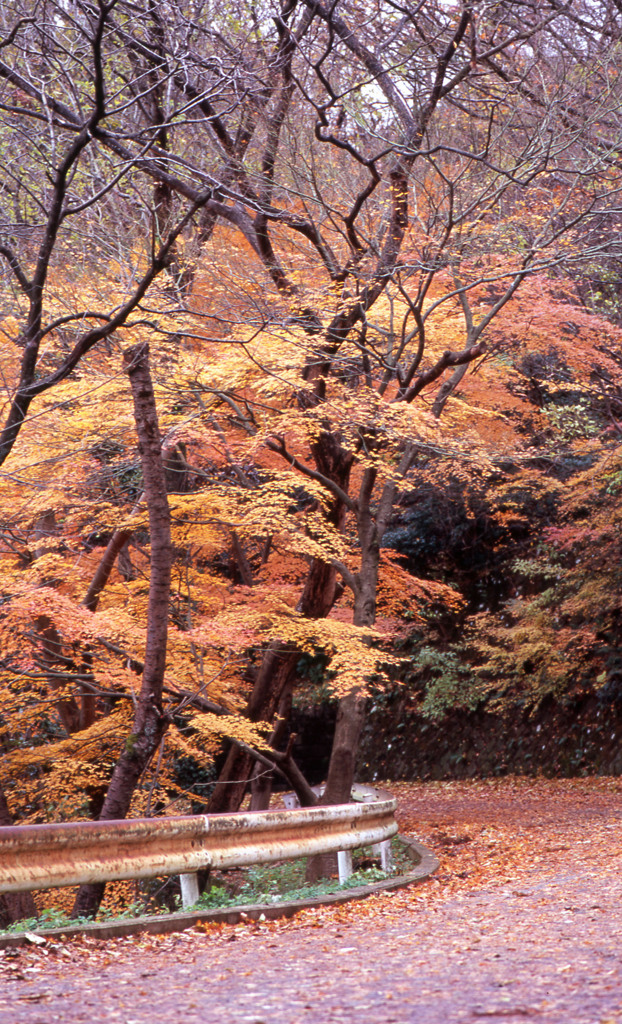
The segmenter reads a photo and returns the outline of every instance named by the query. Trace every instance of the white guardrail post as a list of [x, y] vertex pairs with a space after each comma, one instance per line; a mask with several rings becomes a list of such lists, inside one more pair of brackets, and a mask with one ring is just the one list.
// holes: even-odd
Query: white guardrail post
[[350, 850], [345, 851], [339, 851], [337, 855], [338, 863], [338, 871], [339, 883], [342, 884], [353, 874], [352, 858], [352, 854]]
[[0, 893], [42, 889], [121, 879], [132, 879], [180, 874], [183, 905], [190, 905], [198, 899], [197, 871], [202, 868], [228, 868], [295, 858], [320, 853], [342, 852], [340, 876], [347, 877], [349, 851], [358, 846], [385, 843], [398, 831], [395, 819], [396, 800], [376, 790], [377, 796], [373, 802], [226, 815], [197, 816], [4, 827], [0, 828]]
[[179, 876], [181, 892], [182, 907], [186, 909], [197, 903], [200, 897], [198, 877], [198, 873], [195, 872], [191, 873], [183, 873]]

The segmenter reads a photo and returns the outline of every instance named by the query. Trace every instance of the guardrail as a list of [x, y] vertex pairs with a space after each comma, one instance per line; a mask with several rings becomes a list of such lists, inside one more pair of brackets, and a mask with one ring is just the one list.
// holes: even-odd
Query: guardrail
[[0, 828], [0, 893], [33, 890], [123, 879], [133, 879], [177, 874], [181, 876], [183, 906], [189, 906], [199, 898], [195, 872], [202, 868], [228, 868], [332, 852], [340, 853], [340, 878], [349, 874], [349, 851], [358, 846], [383, 843], [397, 833], [395, 818], [396, 800], [390, 797], [371, 802], [253, 813], [226, 814], [8, 827]]

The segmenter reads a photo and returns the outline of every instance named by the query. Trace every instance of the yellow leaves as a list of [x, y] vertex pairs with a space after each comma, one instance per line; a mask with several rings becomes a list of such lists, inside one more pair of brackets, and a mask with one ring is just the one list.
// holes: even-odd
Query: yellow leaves
[[221, 487], [215, 487], [185, 495], [170, 495], [169, 504], [171, 512], [171, 529], [173, 542], [190, 550], [201, 550], [205, 558], [213, 555], [226, 545], [230, 521], [236, 514], [236, 504], [231, 491]]
[[11, 315], [3, 318], [0, 322], [0, 345], [8, 342], [13, 343], [18, 339], [20, 331], [20, 324], [16, 317]]
[[373, 681], [378, 688], [386, 678], [385, 668], [391, 664], [397, 664], [400, 659], [382, 653], [364, 643], [354, 643], [346, 641], [334, 648], [328, 667], [329, 675], [327, 679], [327, 686], [335, 698], [340, 699], [355, 691], [366, 695], [369, 691], [368, 685]]
[[[118, 706], [105, 717], [101, 718], [88, 728], [55, 742], [48, 742], [40, 746], [22, 748], [9, 752], [0, 763], [0, 770], [3, 778], [16, 780], [23, 776], [27, 769], [45, 766], [47, 771], [58, 770], [61, 777], [64, 770], [65, 757], [72, 763], [73, 758], [89, 778], [93, 779], [98, 772], [107, 773], [103, 764], [107, 764], [109, 770], [118, 753], [119, 737], [128, 734], [131, 730], [133, 716], [131, 702], [127, 701]], [[93, 769], [87, 765], [92, 762]]]
[[[40, 602], [45, 604], [48, 598], [51, 604], [55, 598], [55, 594], [70, 595], [81, 590], [85, 581], [83, 567], [68, 560], [65, 552], [53, 551], [45, 551], [46, 547], [52, 547], [52, 541], [43, 544], [43, 550], [37, 545], [36, 552], [38, 557], [25, 569], [13, 575], [12, 582], [0, 578], [0, 589], [10, 585], [13, 595], [31, 593], [35, 603]], [[54, 544], [58, 547], [58, 538]]]
[[200, 742], [194, 742], [193, 735], [185, 735], [188, 731], [185, 725], [179, 726], [174, 723], [166, 735], [165, 742], [167, 751], [176, 757], [190, 757], [200, 766], [207, 768], [212, 766], [214, 752], [220, 745], [215, 734], [210, 734], [206, 731], [197, 733]]
[[221, 511], [227, 514], [221, 522], [234, 529], [243, 540], [275, 535], [285, 542], [290, 552], [329, 561], [334, 558], [343, 558], [345, 554], [343, 537], [321, 513], [327, 502], [327, 492], [321, 483], [307, 478], [303, 479], [287, 471], [271, 471], [263, 474], [264, 479], [253, 488], [239, 491], [233, 497], [231, 490], [215, 492], [225, 496]]
[[366, 684], [371, 678], [384, 675], [383, 667], [398, 661], [373, 645], [386, 640], [386, 636], [371, 628], [358, 627], [334, 618], [318, 619], [308, 619], [292, 614], [275, 618], [263, 629], [269, 631], [270, 637], [295, 646], [302, 651], [312, 654], [321, 653], [326, 657], [329, 676], [328, 685], [336, 697], [341, 697], [355, 689], [366, 690]]
[[303, 332], [273, 331], [266, 325], [260, 330], [241, 326], [236, 329], [234, 337], [227, 339], [226, 356], [220, 348], [212, 359], [185, 354], [180, 365], [179, 382], [186, 381], [187, 386], [203, 393], [206, 401], [211, 407], [227, 405], [224, 396], [241, 395], [248, 389], [252, 389], [255, 396], [269, 405], [274, 401], [289, 397], [292, 393], [302, 391], [309, 387], [300, 377], [300, 365], [304, 363], [306, 343]]
[[189, 725], [197, 732], [199, 741], [196, 745], [200, 747], [202, 741], [207, 741], [212, 750], [217, 751], [219, 744], [215, 740], [225, 738], [236, 740], [259, 750], [269, 750], [270, 746], [267, 737], [271, 730], [271, 725], [267, 723], [253, 723], [243, 716], [232, 714], [223, 716], [207, 713], [195, 713], [189, 719]]
[[251, 604], [237, 604], [192, 631], [189, 636], [196, 642], [216, 649], [238, 651], [263, 648], [270, 643], [278, 643], [311, 655], [321, 653], [326, 660], [329, 677], [328, 685], [336, 696], [341, 696], [355, 688], [364, 688], [369, 679], [384, 676], [384, 666], [395, 663], [396, 659], [377, 648], [388, 639], [386, 635], [374, 629], [355, 626], [338, 618], [315, 619], [304, 617], [280, 602], [277, 594], [264, 591], [256, 606]]

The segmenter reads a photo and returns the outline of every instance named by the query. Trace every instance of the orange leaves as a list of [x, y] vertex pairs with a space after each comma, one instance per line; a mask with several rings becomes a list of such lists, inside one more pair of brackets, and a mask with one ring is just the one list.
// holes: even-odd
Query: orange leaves
[[[269, 285], [253, 250], [229, 228], [217, 227], [194, 266], [195, 292], [176, 305], [164, 283], [152, 291], [148, 316], [89, 355], [73, 378], [42, 399], [20, 439], [10, 472], [0, 480], [0, 505], [7, 528], [0, 556], [0, 588], [13, 603], [2, 607], [3, 693], [11, 718], [4, 735], [17, 744], [49, 746], [83, 795], [104, 781], [91, 778], [95, 755], [120, 745], [141, 676], [151, 555], [136, 440], [118, 348], [149, 337], [165, 456], [177, 455], [184, 469], [170, 499], [174, 550], [164, 711], [176, 722], [150, 785], [163, 805], [180, 786], [173, 769], [178, 754], [207, 767], [224, 734], [258, 744], [263, 738], [239, 717], [263, 650], [275, 644], [324, 660], [329, 687], [339, 696], [383, 677], [390, 640], [406, 625], [429, 638], [438, 620], [461, 622], [467, 601], [446, 580], [443, 557], [426, 568], [435, 581], [413, 577], [382, 543], [399, 492], [426, 487], [444, 495], [453, 487], [464, 501], [464, 547], [481, 545], [480, 520], [505, 540], [530, 531], [533, 505], [565, 501], [563, 483], [551, 471], [562, 445], [578, 459], [592, 459], [601, 439], [591, 404], [603, 381], [615, 379], [620, 332], [579, 307], [572, 286], [544, 275], [531, 277], [491, 323], [483, 336], [489, 350], [461, 375], [457, 353], [470, 346], [524, 260], [524, 233], [540, 234], [552, 197], [544, 195], [533, 210], [513, 198], [502, 217], [490, 190], [493, 173], [454, 153], [446, 168], [463, 201], [469, 187], [477, 190], [471, 213], [461, 207], [455, 237], [443, 238], [448, 184], [433, 166], [415, 174], [416, 217], [398, 270], [374, 284], [375, 242], [337, 286], [281, 224], [271, 237], [296, 292]], [[473, 620], [476, 652], [484, 661], [482, 691], [491, 692], [504, 671], [535, 695], [561, 687], [573, 632], [542, 603], [507, 608], [512, 622]], [[46, 300], [53, 314], [119, 301], [119, 265], [102, 266], [100, 276], [55, 271]], [[350, 591], [324, 620], [297, 612], [310, 563], [325, 570], [326, 609], [340, 579]], [[95, 616], [79, 607], [114, 529], [132, 534], [114, 565]], [[8, 318], [0, 335], [9, 391], [15, 382], [17, 322]], [[563, 606], [566, 618], [582, 615], [599, 594], [586, 578]], [[351, 625], [351, 604], [364, 598], [369, 620], [377, 601], [381, 629], [357, 629]], [[455, 361], [414, 400], [409, 397], [449, 350]], [[189, 709], [193, 693], [234, 713], [230, 718]], [[66, 705], [97, 720], [68, 737]], [[599, 486], [617, 486], [617, 462], [598, 468]], [[348, 243], [327, 216], [323, 229], [340, 253]], [[584, 542], [591, 550], [612, 533], [604, 520]], [[449, 381], [455, 384], [439, 419], [434, 401]], [[50, 335], [43, 368], [53, 366], [58, 338]], [[145, 264], [145, 254], [136, 246], [127, 253], [135, 271]], [[582, 658], [594, 636], [586, 628], [576, 646]], [[561, 555], [573, 553], [581, 540], [559, 543]], [[287, 200], [307, 216], [294, 189]], [[56, 774], [50, 792], [67, 794]], [[331, 167], [316, 168], [329, 188]], [[577, 476], [583, 502], [590, 484]], [[37, 781], [44, 800], [47, 783], [41, 771]]]
[[459, 591], [444, 583], [415, 577], [400, 564], [399, 556], [389, 549], [382, 549], [380, 553], [380, 569], [378, 593], [378, 612], [380, 616], [390, 618], [397, 629], [408, 623], [407, 628], [424, 623], [426, 619], [426, 614], [441, 607], [451, 614], [456, 614], [464, 608], [465, 602]]
[[578, 300], [574, 286], [568, 281], [551, 279], [543, 275], [529, 280], [500, 314], [489, 329], [492, 345], [516, 357], [520, 351], [531, 357], [533, 366], [554, 384], [574, 379], [584, 385], [588, 384], [590, 374], [597, 364], [610, 372], [617, 373], [616, 363], [607, 353], [608, 348], [615, 350], [619, 347], [621, 334], [620, 329], [607, 320], [587, 310]]

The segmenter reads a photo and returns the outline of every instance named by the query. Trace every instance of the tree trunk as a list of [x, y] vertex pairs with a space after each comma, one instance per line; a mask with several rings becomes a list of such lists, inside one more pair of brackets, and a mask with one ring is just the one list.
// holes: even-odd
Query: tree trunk
[[[348, 694], [339, 701], [335, 730], [325, 790], [319, 802], [326, 805], [346, 803], [350, 802], [356, 766], [356, 758], [361, 734], [365, 719], [366, 705], [366, 698], [358, 689]], [[331, 877], [337, 874], [337, 853], [321, 853], [309, 858], [306, 870], [306, 881], [314, 882], [321, 878]]]
[[[160, 743], [168, 724], [162, 713], [162, 691], [165, 671], [171, 563], [170, 517], [156, 408], [148, 360], [148, 347], [145, 343], [128, 350], [123, 355], [130, 380], [149, 520], [151, 556], [146, 645], [141, 688], [138, 698], [133, 730], [115, 767], [98, 820], [123, 819], [127, 815], [133, 794], [140, 777]], [[78, 892], [73, 911], [75, 916], [93, 916], [97, 911], [105, 888], [104, 884], [83, 885]]]
[[[339, 700], [338, 710], [326, 784], [320, 803], [328, 805], [349, 802], [355, 774], [357, 753], [365, 719], [367, 698], [360, 688], [356, 688]], [[356, 578], [353, 623], [358, 626], [371, 626], [375, 622], [379, 560], [379, 541], [377, 528], [372, 516], [369, 502], [365, 500], [365, 480], [361, 488], [358, 529], [361, 548], [361, 566]], [[309, 859], [306, 872], [306, 881], [313, 882], [322, 877], [329, 877], [336, 873], [337, 865], [336, 854], [319, 854]], [[369, 482], [369, 494], [374, 483], [372, 478]]]
[[[49, 672], [48, 681], [51, 690], [63, 690], [66, 681], [54, 675], [54, 670], [59, 668], [63, 670], [71, 669], [71, 665], [63, 654], [63, 646], [58, 632], [52, 620], [46, 615], [38, 615], [34, 622], [36, 632], [41, 641], [39, 661], [44, 671]], [[69, 736], [81, 729], [81, 713], [79, 704], [74, 696], [63, 696], [56, 701], [56, 707], [62, 724]]]
[[[256, 762], [251, 780], [251, 796], [250, 811], [263, 811], [269, 809], [274, 778], [274, 773], [266, 770], [260, 762]], [[277, 752], [283, 740], [291, 715], [293, 685], [290, 673], [290, 682], [283, 690], [277, 711], [277, 718], [275, 726], [269, 740], [270, 746]]]
[[[0, 928], [4, 928], [20, 920], [28, 918], [35, 918], [39, 915], [31, 892], [26, 892], [10, 893], [0, 895]], [[0, 786], [0, 827], [6, 827], [14, 825], [4, 793]]]
[[[264, 653], [247, 708], [247, 716], [252, 721], [271, 721], [276, 713], [283, 692], [286, 688], [300, 656], [298, 650], [289, 645], [275, 643], [270, 645]], [[245, 793], [255, 760], [252, 754], [232, 743], [217, 784], [211, 795], [208, 807], [208, 813], [236, 812], [239, 808]]]
[[[265, 650], [253, 687], [246, 714], [253, 721], [272, 721], [285, 691], [290, 686], [301, 653], [290, 645], [273, 643]], [[208, 806], [208, 813], [236, 812], [241, 804], [252, 772], [254, 760], [250, 754], [232, 744]], [[340, 592], [337, 574], [333, 566], [318, 559], [313, 559], [297, 609], [304, 616], [310, 618], [324, 618], [329, 614]], [[352, 464], [352, 454], [342, 450], [332, 435], [322, 435], [314, 444], [314, 456], [320, 469], [346, 491]], [[335, 499], [327, 519], [339, 530], [343, 529], [345, 518], [345, 506]]]
[[[355, 689], [340, 700], [325, 792], [321, 802], [329, 804], [349, 801], [353, 782], [359, 741], [364, 722], [366, 699], [359, 689]], [[367, 484], [363, 481], [359, 498], [358, 529], [361, 552], [361, 565], [357, 576], [354, 603], [353, 622], [355, 626], [364, 627], [373, 626], [376, 616], [380, 540], [369, 502], [375, 478], [373, 472]]]

